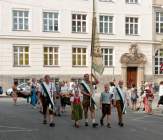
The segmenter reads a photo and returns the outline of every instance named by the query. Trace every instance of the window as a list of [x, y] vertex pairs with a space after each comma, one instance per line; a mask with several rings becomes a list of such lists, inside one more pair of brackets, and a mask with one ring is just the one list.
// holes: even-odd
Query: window
[[43, 31], [48, 32], [54, 32], [58, 31], [58, 13], [56, 12], [43, 12]]
[[29, 11], [15, 10], [13, 10], [13, 30], [17, 31], [21, 30], [25, 30], [23, 31], [28, 30], [29, 30]]
[[100, 27], [99, 26], [100, 29], [100, 33], [108, 34], [112, 34], [113, 32], [113, 16], [102, 16], [102, 15], [99, 17], [100, 21], [100, 25], [99, 23]]
[[28, 66], [29, 64], [29, 47], [28, 46], [20, 45], [18, 46], [14, 46], [14, 66]]
[[71, 79], [71, 83], [80, 84], [82, 80], [82, 78], [76, 77], [72, 77]]
[[162, 74], [163, 74], [163, 49], [158, 49], [157, 51], [156, 49], [155, 56], [155, 74], [159, 74], [157, 75]]
[[72, 48], [72, 65], [75, 66], [86, 66], [86, 48]]
[[57, 47], [44, 47], [44, 66], [58, 66], [59, 64], [59, 48]]
[[163, 33], [163, 11], [162, 13], [158, 12], [156, 12], [156, 32], [159, 33]]
[[126, 3], [133, 4], [139, 3], [138, 2], [138, 0], [126, 0]]
[[72, 32], [85, 33], [86, 33], [86, 19], [87, 15], [83, 14], [72, 14]]
[[102, 52], [103, 62], [104, 66], [113, 66], [113, 49], [107, 48], [102, 48]]
[[126, 31], [126, 35], [138, 35], [138, 21], [139, 23], [138, 18], [134, 17], [126, 17], [126, 29], [125, 27]]
[[14, 79], [14, 82], [17, 81], [19, 86], [19, 84], [23, 84], [20, 86], [23, 87], [27, 86], [27, 82], [28, 83], [30, 79], [21, 79], [17, 78], [19, 79]]

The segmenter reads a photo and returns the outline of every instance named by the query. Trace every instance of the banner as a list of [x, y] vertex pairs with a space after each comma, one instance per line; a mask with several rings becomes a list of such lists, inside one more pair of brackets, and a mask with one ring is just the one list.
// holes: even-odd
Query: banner
[[102, 55], [102, 51], [100, 46], [99, 37], [97, 31], [96, 17], [95, 6], [95, 2], [93, 5], [93, 12], [92, 27], [92, 34], [91, 49], [92, 65], [92, 69], [100, 75], [102, 75], [104, 70], [103, 61]]

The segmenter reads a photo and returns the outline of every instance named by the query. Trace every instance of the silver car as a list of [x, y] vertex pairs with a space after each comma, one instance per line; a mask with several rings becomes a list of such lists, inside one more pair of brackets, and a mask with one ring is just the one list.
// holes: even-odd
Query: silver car
[[[19, 92], [18, 96], [19, 96], [22, 97], [20, 96], [24, 97], [30, 95], [30, 86], [26, 83], [22, 83], [18, 85], [17, 88], [17, 89]], [[11, 88], [6, 91], [6, 95], [7, 95], [11, 96], [13, 92], [13, 89]]]

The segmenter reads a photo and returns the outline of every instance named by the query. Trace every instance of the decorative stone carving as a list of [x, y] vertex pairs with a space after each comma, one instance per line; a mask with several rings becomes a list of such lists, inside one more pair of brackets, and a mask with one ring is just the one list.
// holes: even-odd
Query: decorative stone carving
[[138, 51], [137, 44], [131, 44], [131, 46], [129, 50], [129, 53], [126, 53], [121, 56], [120, 62], [123, 64], [145, 64], [146, 63], [146, 59], [144, 54], [140, 53], [138, 53]]
[[101, 48], [99, 47], [95, 47], [94, 49], [93, 56], [96, 57], [102, 57]]

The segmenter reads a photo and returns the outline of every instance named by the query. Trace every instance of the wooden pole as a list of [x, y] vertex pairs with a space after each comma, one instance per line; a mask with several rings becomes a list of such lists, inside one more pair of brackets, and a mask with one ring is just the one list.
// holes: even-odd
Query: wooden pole
[[[93, 75], [92, 77], [93, 73], [93, 63], [94, 49], [96, 37], [95, 35], [96, 33], [96, 15], [95, 4], [95, 0], [93, 0], [93, 5], [92, 9], [93, 7], [92, 21], [92, 31], [91, 46], [91, 94], [93, 94]], [[90, 98], [90, 107], [91, 105], [91, 96]]]

